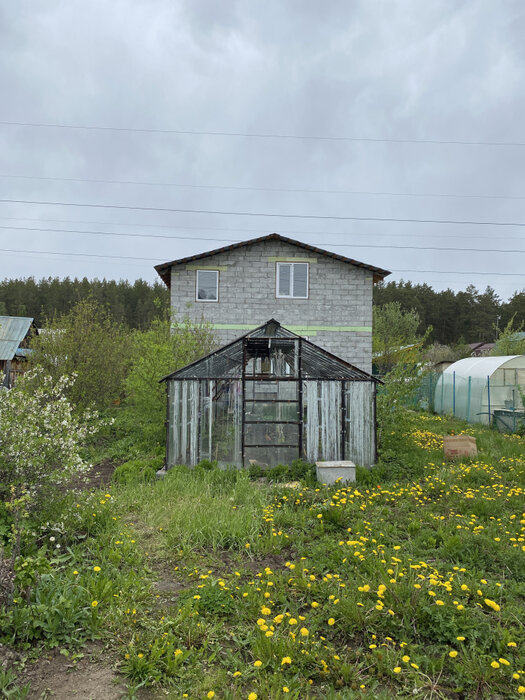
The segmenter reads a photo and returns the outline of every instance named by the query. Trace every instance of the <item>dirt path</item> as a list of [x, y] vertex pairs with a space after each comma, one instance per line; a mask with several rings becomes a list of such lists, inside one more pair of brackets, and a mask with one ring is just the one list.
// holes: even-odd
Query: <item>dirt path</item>
[[58, 649], [43, 654], [37, 661], [28, 663], [18, 677], [17, 686], [23, 686], [30, 682], [29, 700], [51, 699], [56, 700], [68, 700], [74, 698], [80, 700], [118, 700], [128, 696], [125, 681], [114, 670], [101, 645], [91, 644], [84, 647], [82, 654], [75, 657], [73, 653], [68, 657], [60, 653]]

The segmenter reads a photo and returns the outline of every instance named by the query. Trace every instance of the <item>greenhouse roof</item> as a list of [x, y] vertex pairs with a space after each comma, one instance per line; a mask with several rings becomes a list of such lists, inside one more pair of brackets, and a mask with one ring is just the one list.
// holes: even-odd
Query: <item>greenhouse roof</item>
[[[290, 368], [294, 367], [299, 346], [300, 348], [300, 376], [305, 379], [340, 379], [358, 381], [371, 381], [382, 383], [378, 379], [284, 328], [276, 321], [272, 319], [267, 322], [214, 352], [189, 365], [166, 376], [161, 381], [170, 379], [229, 378], [241, 377], [246, 360], [246, 354], [253, 344], [254, 352], [264, 347], [278, 349], [286, 365]], [[258, 380], [264, 377], [257, 375]], [[271, 376], [267, 378], [279, 378]]]
[[508, 356], [472, 357], [462, 359], [452, 364], [444, 370], [443, 374], [451, 374], [455, 372], [456, 376], [473, 377], [481, 377], [485, 378], [492, 375], [495, 371], [507, 364], [509, 361], [522, 358], [524, 368], [525, 366], [525, 355], [512, 355]]

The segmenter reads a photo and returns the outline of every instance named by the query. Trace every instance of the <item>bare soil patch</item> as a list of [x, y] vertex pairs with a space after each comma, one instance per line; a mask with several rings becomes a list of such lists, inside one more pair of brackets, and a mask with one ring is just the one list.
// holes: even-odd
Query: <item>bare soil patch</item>
[[85, 646], [83, 650], [84, 656], [76, 660], [72, 654], [68, 657], [62, 655], [58, 649], [43, 654], [38, 660], [27, 665], [17, 679], [17, 685], [23, 686], [30, 682], [29, 700], [44, 700], [42, 699], [67, 700], [74, 698], [80, 700], [119, 700], [126, 696], [126, 684], [112, 666], [101, 646], [94, 644]]

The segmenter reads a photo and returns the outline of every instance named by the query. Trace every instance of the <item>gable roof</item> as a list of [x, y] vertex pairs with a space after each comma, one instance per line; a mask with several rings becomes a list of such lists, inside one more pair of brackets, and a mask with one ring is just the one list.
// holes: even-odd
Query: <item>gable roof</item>
[[244, 359], [244, 339], [272, 340], [279, 339], [298, 339], [301, 344], [301, 364], [304, 379], [329, 379], [363, 381], [370, 381], [381, 384], [381, 380], [356, 367], [326, 350], [316, 345], [287, 329], [274, 319], [270, 320], [209, 354], [162, 378], [160, 382], [173, 379], [224, 378], [241, 378]]
[[11, 360], [14, 356], [20, 344], [27, 334], [33, 321], [33, 318], [25, 317], [20, 317], [0, 316], [0, 360]]
[[282, 236], [276, 233], [267, 235], [233, 244], [202, 253], [160, 264], [155, 266], [155, 269], [168, 288], [170, 288], [171, 279], [170, 270], [172, 266], [178, 265], [201, 259], [265, 241], [275, 240], [297, 246], [305, 250], [350, 264], [354, 266], [369, 270], [373, 273], [373, 278], [374, 282], [380, 281], [385, 277], [390, 274], [390, 271], [366, 264], [355, 260], [302, 242], [294, 239]]

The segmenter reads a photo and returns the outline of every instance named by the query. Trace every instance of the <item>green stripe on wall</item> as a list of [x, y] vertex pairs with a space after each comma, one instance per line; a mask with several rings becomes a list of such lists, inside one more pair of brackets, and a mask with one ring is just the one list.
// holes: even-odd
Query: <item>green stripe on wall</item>
[[[368, 326], [306, 326], [301, 326], [287, 325], [283, 327], [293, 332], [301, 334], [311, 334], [324, 331], [331, 332], [372, 332], [372, 327]], [[218, 323], [209, 324], [213, 330], [250, 330], [256, 328], [258, 324], [240, 324]]]
[[186, 265], [186, 270], [205, 270], [220, 271], [224, 271], [228, 269], [227, 266], [223, 266], [191, 265]]
[[318, 258], [298, 257], [273, 257], [272, 256], [268, 257], [268, 262], [299, 262], [316, 263]]

